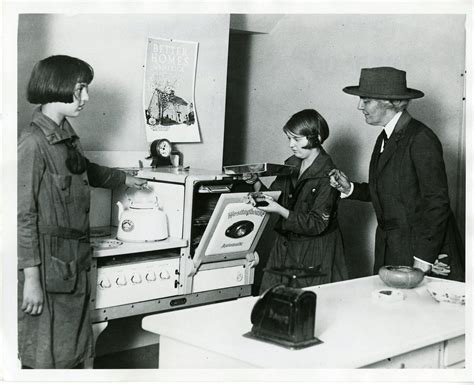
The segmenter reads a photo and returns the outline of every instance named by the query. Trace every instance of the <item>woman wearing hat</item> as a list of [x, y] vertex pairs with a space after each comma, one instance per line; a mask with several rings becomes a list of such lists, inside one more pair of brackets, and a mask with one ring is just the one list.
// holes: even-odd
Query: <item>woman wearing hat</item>
[[418, 267], [427, 273], [461, 281], [465, 281], [465, 253], [463, 243], [450, 207], [446, 174], [441, 143], [432, 130], [422, 123], [412, 118], [406, 109], [410, 100], [424, 96], [423, 92], [406, 87], [406, 72], [390, 67], [362, 68], [358, 86], [344, 87], [343, 92], [361, 97], [358, 108], [363, 113], [367, 124], [384, 127], [376, 141], [370, 162], [368, 183], [352, 183], [342, 171], [332, 170], [330, 174], [330, 184], [340, 191], [343, 198], [372, 202], [378, 222], [376, 233], [374, 273], [377, 273], [380, 267], [386, 265], [402, 265]]

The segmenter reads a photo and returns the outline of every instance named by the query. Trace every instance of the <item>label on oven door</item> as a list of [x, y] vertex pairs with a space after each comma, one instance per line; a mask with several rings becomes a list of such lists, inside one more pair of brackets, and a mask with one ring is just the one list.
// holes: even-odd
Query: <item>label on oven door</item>
[[256, 235], [265, 217], [265, 212], [246, 203], [229, 203], [223, 210], [208, 245], [206, 249], [205, 255], [210, 255], [245, 251], [249, 250]]
[[[246, 202], [247, 193], [227, 193], [220, 196], [199, 244], [195, 252], [193, 259], [193, 268], [189, 275], [195, 275], [202, 263], [208, 263], [226, 261], [241, 259], [247, 259], [248, 255], [254, 252], [257, 243], [268, 220], [270, 215]], [[273, 199], [277, 200], [281, 191], [266, 191], [265, 194], [272, 196]]]

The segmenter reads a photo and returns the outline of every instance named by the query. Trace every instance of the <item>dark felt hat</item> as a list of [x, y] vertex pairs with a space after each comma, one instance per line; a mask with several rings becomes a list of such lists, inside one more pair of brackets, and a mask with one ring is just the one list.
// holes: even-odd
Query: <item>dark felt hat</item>
[[390, 67], [377, 67], [373, 68], [362, 68], [358, 86], [349, 86], [342, 89], [346, 93], [359, 96], [379, 99], [398, 100], [420, 98], [424, 96], [424, 93], [415, 89], [407, 88], [406, 77], [406, 73], [407, 72]]

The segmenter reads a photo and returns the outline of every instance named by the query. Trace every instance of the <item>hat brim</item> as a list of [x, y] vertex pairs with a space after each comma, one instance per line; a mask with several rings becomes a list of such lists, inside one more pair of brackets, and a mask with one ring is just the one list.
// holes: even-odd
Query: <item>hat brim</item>
[[414, 89], [407, 88], [406, 93], [402, 94], [380, 94], [362, 91], [361, 91], [359, 86], [350, 86], [343, 88], [343, 92], [353, 95], [377, 99], [395, 100], [412, 99], [424, 97], [424, 92]]

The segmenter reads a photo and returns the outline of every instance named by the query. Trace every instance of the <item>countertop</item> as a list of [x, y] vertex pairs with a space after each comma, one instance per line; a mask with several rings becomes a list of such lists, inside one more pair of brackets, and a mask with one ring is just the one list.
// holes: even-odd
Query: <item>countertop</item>
[[248, 297], [233, 301], [149, 316], [145, 317], [142, 322], [143, 329], [221, 355], [244, 361], [256, 367], [269, 368], [357, 368], [465, 334], [465, 306], [452, 304], [440, 304], [432, 298], [426, 289], [429, 282], [436, 279], [427, 277], [416, 289], [401, 289], [405, 296], [403, 301], [392, 303], [381, 302], [372, 298], [373, 291], [388, 288], [377, 275], [362, 278], [307, 288], [317, 294], [316, 323], [315, 335], [324, 343], [300, 350], [289, 350], [279, 346], [243, 337], [252, 327], [250, 319], [251, 310], [259, 297]]

